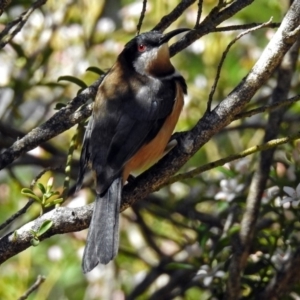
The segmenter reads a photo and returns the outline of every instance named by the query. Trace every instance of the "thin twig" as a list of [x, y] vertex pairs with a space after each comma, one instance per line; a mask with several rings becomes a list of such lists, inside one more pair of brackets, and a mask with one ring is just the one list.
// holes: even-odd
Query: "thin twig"
[[198, 0], [198, 6], [197, 17], [196, 22], [194, 28], [196, 29], [198, 26], [199, 25], [202, 13], [203, 0]]
[[219, 0], [218, 3], [217, 8], [220, 10], [231, 4], [234, 0], [229, 1]]
[[[254, 22], [254, 23], [245, 24], [241, 25], [237, 25], [225, 26], [215, 28], [212, 32], [224, 32], [229, 31], [244, 30], [256, 27], [264, 24], [262, 23], [258, 23]], [[272, 28], [277, 28], [279, 27], [281, 23], [272, 22], [265, 26], [263, 27]]]
[[95, 96], [98, 88], [104, 77], [105, 76], [100, 76], [95, 82], [70, 101], [67, 106], [62, 108], [44, 123], [27, 133], [23, 138], [16, 140], [14, 144], [0, 154], [0, 169], [4, 168], [22, 154], [38, 146], [44, 142], [57, 135], [90, 116], [92, 109], [92, 105], [87, 106], [81, 110], [75, 111], [79, 107], [85, 104], [89, 99], [93, 99]]
[[277, 139], [272, 140], [263, 144], [251, 147], [239, 153], [231, 155], [226, 157], [207, 164], [203, 165], [192, 170], [188, 172], [179, 174], [172, 177], [166, 182], [162, 186], [169, 185], [175, 182], [184, 180], [192, 178], [206, 171], [210, 170], [219, 166], [223, 166], [224, 164], [247, 156], [252, 154], [274, 148], [280, 145], [288, 143], [300, 138], [300, 133], [288, 137]]
[[181, 16], [184, 11], [196, 1], [197, 0], [182, 0], [173, 10], [172, 12], [162, 18], [160, 21], [152, 30], [155, 30], [162, 31], [162, 32], [168, 27]]
[[297, 27], [292, 31], [286, 34], [286, 37], [291, 38], [292, 38], [297, 35], [299, 34], [300, 30], [300, 25]]
[[300, 253], [300, 248], [298, 247], [294, 253], [290, 256], [289, 260], [285, 261], [275, 275], [269, 282], [264, 290], [258, 295], [257, 300], [274, 299], [282, 299], [281, 296], [289, 291], [289, 290], [295, 283], [299, 283], [300, 271], [299, 273]]
[[155, 251], [158, 256], [162, 257], [166, 256], [165, 255], [157, 244], [154, 238], [154, 234], [151, 228], [148, 227], [143, 218], [141, 215], [140, 210], [133, 206], [132, 208], [136, 216], [136, 221], [139, 225], [141, 231], [144, 238], [147, 242], [148, 245]]
[[7, 7], [10, 5], [11, 1], [12, 0], [0, 0], [0, 17], [6, 8]]
[[139, 34], [141, 29], [142, 25], [144, 19], [147, 6], [147, 0], [143, 0], [143, 5], [139, 20], [139, 21], [137, 25], [137, 35]]
[[219, 6], [214, 7], [210, 12], [198, 26], [197, 30], [192, 30], [185, 35], [182, 39], [170, 46], [170, 56], [173, 56], [185, 48], [190, 45], [196, 40], [209, 33], [215, 31], [216, 27], [226, 20], [230, 18], [237, 13], [252, 3], [255, 0], [237, 0], [226, 3], [231, 5], [225, 8], [220, 11], [221, 7]]
[[235, 120], [247, 117], [250, 117], [256, 114], [265, 112], [269, 112], [274, 110], [280, 107], [287, 106], [292, 104], [300, 100], [300, 95], [298, 95], [291, 98], [269, 105], [264, 106], [254, 109], [241, 113], [237, 114], [234, 119]]
[[[292, 40], [288, 40], [284, 38], [284, 34], [293, 30], [299, 25], [299, 18], [300, 4], [297, 0], [291, 7], [285, 16], [279, 30], [274, 35], [266, 47], [261, 56], [247, 75], [211, 113], [207, 113], [203, 116], [192, 130], [177, 135], [178, 145], [174, 148], [156, 164], [140, 175], [135, 178], [134, 182], [126, 185], [123, 190], [122, 208], [126, 208], [132, 205], [136, 201], [145, 197], [151, 192], [156, 191], [187, 162], [189, 158], [193, 155], [217, 133], [231, 122], [235, 115], [241, 112], [257, 91], [267, 81], [277, 68], [285, 54], [290, 48], [296, 37]], [[229, 7], [219, 13], [224, 15], [217, 17], [217, 21], [226, 17], [232, 13], [231, 9], [235, 12], [252, 3], [250, 0], [237, 0]], [[174, 48], [173, 53], [182, 47], [182, 42], [177, 42], [178, 47]], [[216, 19], [208, 20], [213, 23], [208, 29], [216, 23]], [[194, 29], [184, 37], [188, 39], [188, 35], [195, 33]]]
[[34, 203], [34, 200], [30, 199], [22, 209], [21, 209], [10, 217], [4, 222], [0, 225], [0, 231], [6, 227], [10, 224], [16, 219], [23, 214], [26, 213], [27, 209]]
[[[75, 110], [80, 106], [84, 104], [90, 99], [94, 98], [96, 94], [99, 85], [105, 76], [101, 76], [99, 79], [77, 96], [65, 107], [61, 109], [47, 121], [43, 124], [31, 131], [22, 138], [18, 140], [10, 147], [0, 154], [0, 170], [2, 169], [12, 162], [22, 154], [34, 148], [44, 142], [66, 130], [89, 116], [91, 111], [91, 106], [89, 106], [85, 109], [74, 113]], [[202, 36], [210, 32], [223, 21], [252, 3], [255, 0], [236, 0], [231, 6], [221, 11], [219, 15], [211, 15], [205, 19], [205, 24], [201, 23], [202, 29]], [[191, 5], [196, 0], [187, 0], [182, 2], [168, 15], [166, 20], [162, 19], [159, 25], [155, 26], [154, 30], [163, 30], [165, 26], [177, 19], [187, 7]], [[171, 57], [200, 37], [199, 29], [190, 31], [185, 37], [170, 47], [170, 55]], [[275, 59], [271, 60], [275, 64]]]
[[[0, 231], [2, 230], [9, 225], [15, 220], [22, 215], [25, 214], [28, 209], [35, 201], [36, 200], [30, 199], [28, 201], [23, 208], [22, 208], [10, 217], [4, 222], [1, 224], [0, 225]], [[36, 183], [45, 173], [49, 171], [53, 171], [58, 169], [62, 167], [60, 167], [56, 168], [50, 167], [41, 171], [32, 181], [30, 185], [30, 189], [32, 189]]]
[[[13, 39], [16, 34], [21, 30], [35, 9], [39, 8], [47, 2], [47, 0], [38, 0], [26, 11], [23, 13], [15, 20], [6, 25], [4, 29], [0, 34], [0, 44], [0, 48], [2, 48]], [[15, 26], [17, 27], [10, 33], [9, 34], [10, 30]]]
[[23, 295], [17, 300], [24, 300], [28, 298], [31, 293], [32, 293], [40, 287], [41, 285], [46, 279], [44, 276], [40, 275], [37, 278], [36, 282], [26, 291], [24, 295]]
[[268, 22], [264, 23], [261, 24], [255, 27], [249, 29], [241, 33], [229, 43], [222, 55], [220, 62], [218, 65], [216, 77], [210, 92], [208, 101], [207, 106], [207, 111], [210, 112], [211, 110], [211, 104], [213, 100], [213, 96], [215, 92], [220, 76], [221, 70], [222, 67], [226, 57], [232, 45], [238, 40], [245, 35], [249, 33], [259, 29], [265, 27], [271, 23], [272, 19], [272, 17]]
[[46, 172], [51, 171], [56, 171], [62, 168], [61, 166], [59, 167], [50, 167], [46, 168], [39, 173], [32, 181], [30, 185], [30, 189], [33, 189], [34, 186], [37, 182]]
[[[267, 185], [275, 151], [275, 147], [271, 147], [265, 151], [261, 152], [259, 158], [258, 165], [250, 183], [245, 205], [245, 211], [243, 214], [240, 225], [240, 229], [237, 235], [233, 237], [232, 244], [232, 255], [228, 270], [227, 288], [224, 300], [239, 300], [242, 288], [242, 278], [255, 237], [255, 228], [259, 217], [262, 198]], [[296, 40], [290, 40], [292, 46], [283, 58], [278, 69], [277, 83], [272, 93], [271, 99], [274, 104], [287, 98], [290, 90], [291, 84], [296, 67], [299, 54], [300, 43], [300, 39], [295, 36]], [[287, 109], [285, 106], [281, 108], [273, 111], [269, 114], [269, 118], [266, 127], [263, 142], [268, 143], [272, 140], [276, 139], [280, 131], [280, 125], [283, 119], [283, 116]], [[291, 11], [295, 12], [297, 7], [298, 21], [299, 24], [299, 16], [300, 2], [295, 2], [291, 5], [290, 10], [287, 14]], [[264, 299], [275, 299], [271, 296]], [[277, 294], [276, 299], [282, 295]], [[290, 38], [283, 37], [288, 41]], [[276, 34], [280, 33], [279, 29]], [[294, 29], [287, 31], [290, 32]]]

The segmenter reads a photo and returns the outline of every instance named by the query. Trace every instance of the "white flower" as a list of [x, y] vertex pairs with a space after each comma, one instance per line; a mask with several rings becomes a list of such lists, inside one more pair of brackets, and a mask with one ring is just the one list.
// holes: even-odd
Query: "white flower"
[[41, 157], [44, 152], [42, 148], [39, 146], [27, 152], [29, 154], [35, 157]]
[[[262, 199], [262, 203], [264, 204], [268, 204], [272, 198], [273, 199], [274, 199], [275, 206], [281, 206], [281, 198], [277, 195], [279, 195], [280, 190], [278, 186], [274, 186], [265, 190]], [[278, 202], [279, 204], [279, 205], [277, 204]]]
[[292, 254], [292, 252], [290, 248], [289, 248], [285, 251], [279, 248], [277, 248], [274, 253], [271, 257], [271, 260], [274, 265], [277, 269], [281, 268], [290, 258]]
[[246, 158], [243, 158], [226, 163], [225, 163], [223, 167], [228, 169], [229, 170], [233, 170], [238, 173], [244, 175], [242, 174], [246, 174], [249, 172], [250, 164], [251, 161], [250, 160], [248, 157], [244, 157]]
[[62, 248], [56, 245], [51, 246], [48, 250], [48, 256], [50, 260], [54, 261], [58, 261], [62, 259], [64, 255], [63, 250], [61, 249]]
[[96, 26], [96, 30], [100, 32], [105, 34], [109, 34], [113, 32], [115, 30], [116, 26], [116, 25], [113, 19], [106, 17], [102, 17], [98, 22]]
[[203, 52], [205, 49], [205, 45], [203, 41], [204, 40], [196, 40], [196, 41], [192, 43], [188, 48], [187, 46], [187, 50], [195, 54], [199, 54], [203, 53]]
[[299, 205], [300, 201], [300, 182], [295, 189], [291, 187], [285, 186], [284, 186], [283, 190], [288, 196], [283, 197], [281, 204], [283, 205], [290, 202], [291, 203], [293, 207], [297, 207]]
[[234, 161], [234, 167], [235, 171], [236, 171], [241, 174], [247, 174], [249, 171], [250, 159], [247, 157]]
[[206, 88], [207, 84], [207, 77], [203, 75], [199, 75], [195, 77], [194, 82], [194, 84], [198, 87], [196, 88], [202, 89]]
[[215, 199], [218, 200], [223, 199], [229, 202], [231, 202], [236, 196], [239, 192], [241, 192], [244, 187], [244, 185], [242, 184], [238, 184], [238, 183], [237, 179], [222, 179], [220, 183], [221, 189], [222, 190], [215, 195]]
[[249, 255], [250, 260], [255, 263], [259, 262], [262, 258], [263, 256], [263, 252], [259, 251], [258, 251], [254, 253]]
[[202, 281], [204, 286], [209, 286], [212, 282], [214, 278], [222, 278], [225, 274], [225, 272], [221, 270], [219, 270], [220, 265], [218, 265], [212, 268], [208, 265], [202, 265], [198, 271], [194, 279], [195, 280], [200, 280]]

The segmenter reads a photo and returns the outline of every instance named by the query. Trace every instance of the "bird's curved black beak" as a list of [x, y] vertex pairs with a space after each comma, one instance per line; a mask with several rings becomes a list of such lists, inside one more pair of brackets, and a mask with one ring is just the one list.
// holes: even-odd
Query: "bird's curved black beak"
[[192, 29], [186, 28], [179, 28], [181, 29], [177, 29], [172, 31], [165, 34], [164, 34], [160, 40], [159, 44], [161, 45], [167, 42], [173, 37], [183, 32], [189, 31]]

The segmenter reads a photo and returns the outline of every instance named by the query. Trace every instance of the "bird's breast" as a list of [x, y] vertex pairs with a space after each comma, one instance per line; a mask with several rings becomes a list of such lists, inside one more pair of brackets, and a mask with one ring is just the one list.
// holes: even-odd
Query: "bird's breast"
[[181, 85], [176, 81], [176, 95], [172, 111], [170, 115], [166, 119], [161, 128], [153, 139], [147, 143], [142, 146], [138, 151], [126, 164], [124, 168], [123, 175], [123, 180], [126, 181], [130, 173], [133, 171], [142, 169], [158, 161], [162, 157], [170, 138], [179, 118], [179, 116], [183, 107], [184, 101], [183, 91]]

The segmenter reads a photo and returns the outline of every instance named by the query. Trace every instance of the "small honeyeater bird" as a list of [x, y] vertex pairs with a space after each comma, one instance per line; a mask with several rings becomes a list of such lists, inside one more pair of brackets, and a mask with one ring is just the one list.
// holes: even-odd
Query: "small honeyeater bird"
[[98, 89], [95, 99], [92, 116], [88, 124], [84, 138], [80, 161], [80, 168], [77, 183], [77, 191], [81, 188], [84, 174], [88, 165], [92, 169], [95, 180], [96, 198], [83, 258], [82, 267], [84, 273], [91, 271], [98, 263], [106, 264], [117, 255], [119, 244], [119, 217], [122, 189], [132, 171], [137, 170], [154, 163], [162, 157], [177, 122], [184, 103], [184, 95], [188, 90], [184, 79], [175, 69], [170, 60], [168, 42], [172, 37], [190, 29], [182, 28], [164, 34], [157, 31], [153, 31], [140, 34], [127, 43], [112, 67], [106, 74]]

